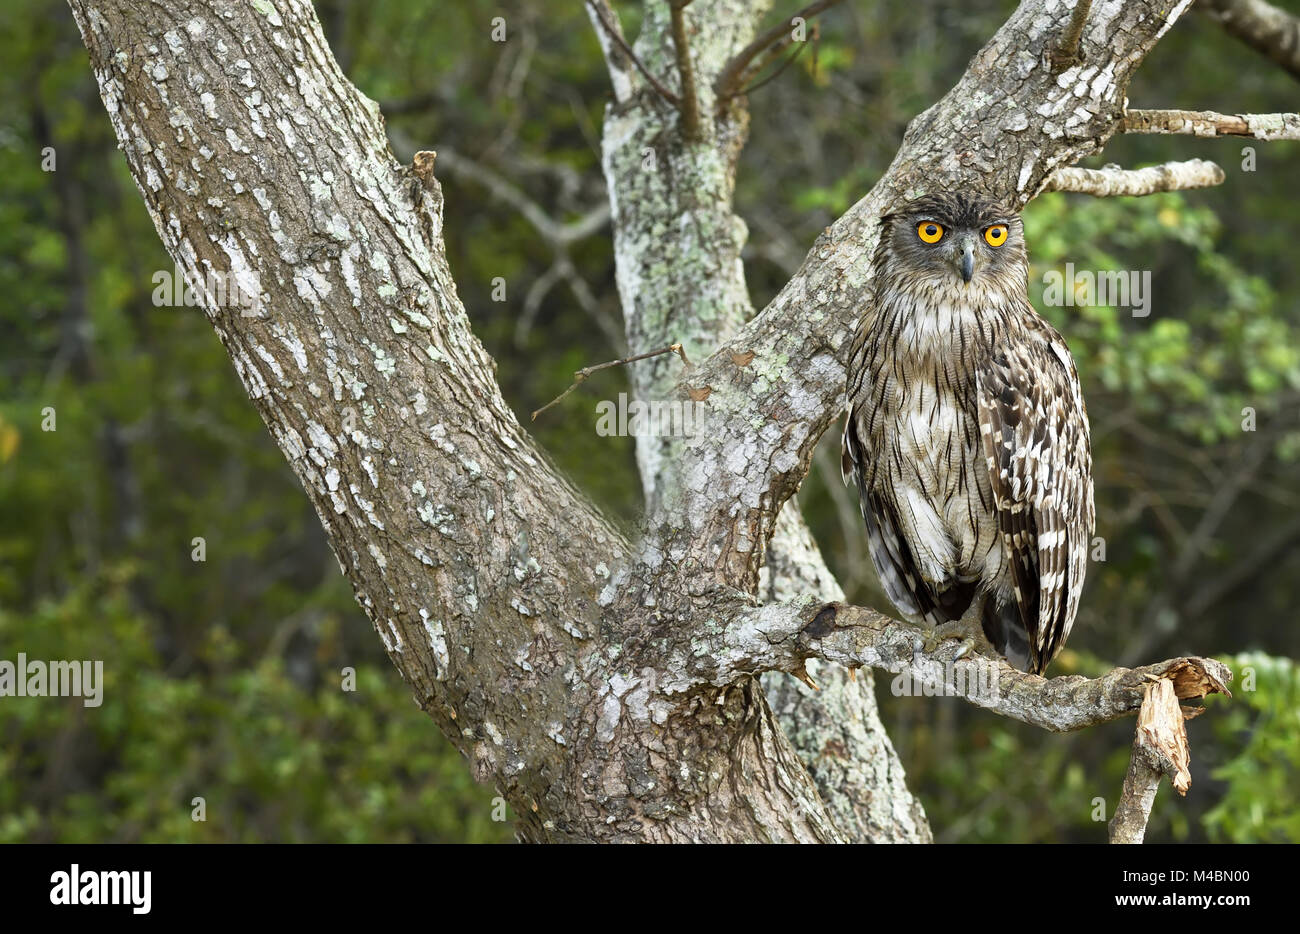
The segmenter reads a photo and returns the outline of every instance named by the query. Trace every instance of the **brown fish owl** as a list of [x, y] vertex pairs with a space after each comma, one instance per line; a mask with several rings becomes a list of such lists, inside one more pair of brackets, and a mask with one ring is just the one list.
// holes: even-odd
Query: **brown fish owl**
[[881, 238], [874, 257], [874, 301], [856, 336], [849, 365], [847, 422], [843, 442], [843, 475], [857, 485], [874, 565], [888, 597], [909, 620], [931, 624], [940, 638], [961, 636], [977, 643], [981, 631], [992, 647], [1021, 669], [1041, 674], [1066, 641], [1078, 607], [1095, 520], [1089, 430], [1076, 367], [1061, 335], [1035, 312], [1027, 298], [1028, 264], [1021, 220], [1016, 212], [958, 194], [939, 194], [915, 200], [882, 218]]

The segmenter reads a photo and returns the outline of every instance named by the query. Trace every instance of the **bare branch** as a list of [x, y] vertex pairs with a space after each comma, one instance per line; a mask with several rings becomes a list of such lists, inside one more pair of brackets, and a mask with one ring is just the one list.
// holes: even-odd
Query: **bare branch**
[[636, 54], [623, 36], [621, 29], [617, 24], [612, 10], [604, 0], [586, 0], [592, 19], [602, 27], [599, 31], [614, 44], [626, 59], [632, 63], [656, 92], [675, 107], [680, 107], [681, 102], [678, 96], [666, 88], [649, 70]]
[[1264, 55], [1300, 80], [1300, 18], [1261, 0], [1200, 0], [1197, 8], [1221, 25], [1224, 30]]
[[740, 609], [726, 626], [720, 628], [701, 657], [698, 635], [679, 659], [682, 672], [711, 684], [727, 684], [742, 672], [780, 670], [795, 673], [804, 670], [805, 659], [818, 658], [852, 668], [867, 666], [899, 674], [916, 693], [960, 695], [978, 707], [1054, 732], [1067, 732], [1118, 719], [1139, 709], [1143, 686], [1155, 678], [1168, 678], [1178, 698], [1200, 697], [1210, 693], [1229, 693], [1224, 685], [1233, 678], [1230, 669], [1214, 659], [1182, 657], [1134, 669], [1118, 668], [1095, 680], [1072, 675], [1048, 679], [1017, 670], [1003, 661], [967, 652], [956, 641], [943, 642], [932, 652], [923, 651], [926, 631], [866, 608], [809, 600]]
[[532, 413], [531, 419], [535, 420], [541, 414], [559, 403], [594, 373], [606, 369], [671, 353], [675, 353], [680, 356], [684, 364], [689, 365], [689, 361], [681, 344], [675, 343], [666, 347], [651, 351], [583, 368], [574, 374], [574, 381], [564, 392], [541, 408]]
[[755, 58], [773, 45], [776, 52], [793, 41], [791, 24], [796, 17], [807, 20], [836, 5], [843, 0], [817, 0], [789, 18], [775, 25], [755, 39], [738, 53], [720, 72], [715, 83], [716, 96], [720, 104], [739, 93], [751, 76], [748, 67]]
[[1109, 165], [1101, 169], [1071, 167], [1059, 169], [1049, 177], [1043, 190], [1088, 194], [1099, 197], [1141, 196], [1162, 192], [1212, 187], [1223, 183], [1226, 175], [1219, 166], [1210, 161], [1196, 159], [1183, 162], [1171, 162], [1139, 169], [1123, 169], [1115, 165]]
[[699, 104], [685, 23], [685, 8], [692, 0], [670, 0], [671, 30], [681, 86], [681, 98], [679, 108], [682, 119], [682, 135], [687, 142], [700, 140], [702, 130], [699, 111]]
[[1139, 844], [1143, 842], [1150, 813], [1161, 778], [1167, 775], [1180, 797], [1185, 795], [1192, 781], [1189, 769], [1190, 756], [1184, 720], [1198, 711], [1185, 711], [1180, 707], [1172, 680], [1162, 677], [1145, 686], [1129, 765], [1119, 803], [1108, 827], [1111, 844]]
[[[747, 95], [776, 80], [802, 54], [807, 43], [804, 43], [797, 49], [783, 60], [781, 64], [769, 75], [743, 88], [740, 93]], [[774, 48], [773, 55], [780, 53]], [[760, 72], [761, 68], [754, 73]]]
[[1120, 131], [1126, 133], [1166, 134], [1189, 135], [1204, 137], [1230, 136], [1255, 138], [1264, 141], [1287, 140], [1300, 140], [1300, 114], [1292, 113], [1257, 114], [1222, 114], [1210, 111], [1152, 110], [1128, 110], [1121, 122]]

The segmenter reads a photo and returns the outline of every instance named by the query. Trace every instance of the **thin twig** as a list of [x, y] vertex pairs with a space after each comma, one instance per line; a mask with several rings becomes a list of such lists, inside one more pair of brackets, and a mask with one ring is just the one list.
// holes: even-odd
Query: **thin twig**
[[698, 141], [701, 137], [701, 125], [694, 73], [686, 31], [684, 10], [693, 0], [670, 0], [671, 28], [681, 86], [681, 100], [679, 108], [682, 119], [682, 135], [686, 141]]
[[756, 57], [775, 43], [787, 44], [792, 41], [790, 25], [796, 17], [806, 20], [838, 4], [843, 0], [818, 0], [797, 13], [772, 27], [754, 40], [732, 58], [719, 74], [715, 84], [716, 94], [719, 104], [730, 98], [742, 93], [741, 89], [748, 77], [747, 68]]
[[787, 57], [777, 69], [765, 78], [743, 89], [742, 94], [748, 95], [777, 79], [801, 54], [807, 44], [803, 44]]
[[588, 4], [601, 26], [612, 41], [618, 46], [620, 50], [636, 67], [659, 95], [664, 99], [676, 107], [680, 105], [680, 100], [677, 95], [666, 88], [649, 70], [635, 53], [622, 35], [620, 30], [607, 21], [601, 7], [592, 0], [587, 0]]
[[566, 390], [548, 404], [533, 412], [531, 416], [532, 420], [536, 420], [538, 416], [559, 403], [592, 375], [598, 371], [670, 353], [676, 353], [686, 365], [690, 365], [681, 343], [673, 343], [663, 348], [583, 368], [575, 372], [574, 381]]

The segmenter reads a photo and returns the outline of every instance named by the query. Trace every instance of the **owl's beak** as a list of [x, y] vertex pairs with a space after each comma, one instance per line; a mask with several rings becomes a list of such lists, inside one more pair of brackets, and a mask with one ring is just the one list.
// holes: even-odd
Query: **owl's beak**
[[974, 251], [975, 245], [973, 239], [969, 237], [964, 237], [960, 243], [961, 254], [960, 255], [960, 270], [964, 282], [969, 283], [972, 279], [975, 267], [975, 256]]

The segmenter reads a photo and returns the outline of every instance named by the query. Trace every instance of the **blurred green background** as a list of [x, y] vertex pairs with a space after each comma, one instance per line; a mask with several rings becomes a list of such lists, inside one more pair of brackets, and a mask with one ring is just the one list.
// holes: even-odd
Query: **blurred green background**
[[[0, 179], [0, 657], [106, 659], [103, 707], [86, 709], [79, 699], [0, 698], [0, 841], [509, 841], [511, 825], [411, 698], [354, 602], [306, 499], [251, 406], [200, 310], [153, 306], [154, 272], [171, 269], [114, 142], [69, 10], [55, 0], [9, 0], [0, 11]], [[1228, 176], [1219, 189], [1122, 201], [1045, 195], [1025, 213], [1036, 302], [1045, 272], [1065, 267], [1151, 271], [1155, 296], [1149, 318], [1106, 307], [1040, 308], [1066, 335], [1081, 368], [1093, 428], [1098, 525], [1106, 561], [1093, 563], [1075, 634], [1051, 672], [1089, 674], [1186, 653], [1219, 655], [1236, 668], [1235, 695], [1190, 724], [1194, 785], [1184, 801], [1161, 788], [1148, 840], [1300, 842], [1300, 629], [1293, 620], [1300, 595], [1300, 287], [1299, 144], [1124, 136], [1098, 160], [1132, 166], [1196, 156], [1217, 160]], [[514, 207], [484, 186], [490, 174], [566, 222], [603, 204], [598, 132], [608, 91], [598, 48], [579, 0], [428, 3], [330, 0], [316, 6], [341, 66], [382, 108], [399, 158], [425, 147], [461, 156], [438, 162], [446, 197], [447, 250], [462, 296], [520, 418], [561, 392], [577, 367], [619, 356], [623, 349], [608, 227], [557, 255]], [[817, 233], [868, 189], [891, 159], [908, 120], [947, 90], [1014, 3], [851, 0], [820, 18], [820, 39], [791, 69], [752, 94], [752, 137], [741, 159], [736, 208], [749, 225], [748, 276], [759, 308], [798, 266]], [[1131, 720], [1062, 737], [1010, 723], [953, 699], [894, 698], [879, 677], [882, 714], [940, 841], [1103, 841], [1096, 798], [1109, 818], [1129, 755]], [[1244, 112], [1296, 111], [1300, 84], [1192, 12], [1161, 42], [1128, 92], [1132, 105]], [[630, 440], [596, 435], [594, 402], [626, 390], [625, 375], [612, 370], [547, 414], [535, 430], [560, 464], [612, 514], [633, 522], [640, 505]], [[828, 437], [798, 498], [851, 598], [880, 606], [855, 506], [838, 480], [836, 439]], [[506, 18], [508, 42], [490, 41], [492, 17]], [[41, 171], [41, 150], [55, 148], [58, 171]], [[357, 670], [356, 691], [339, 690], [344, 667]], [[640, 6], [618, 2], [632, 35]], [[192, 798], [205, 798], [207, 821], [191, 821]], [[493, 278], [507, 280], [507, 301], [491, 301]], [[56, 409], [57, 431], [41, 431], [43, 408]], [[206, 561], [191, 560], [192, 538], [206, 539]]]

